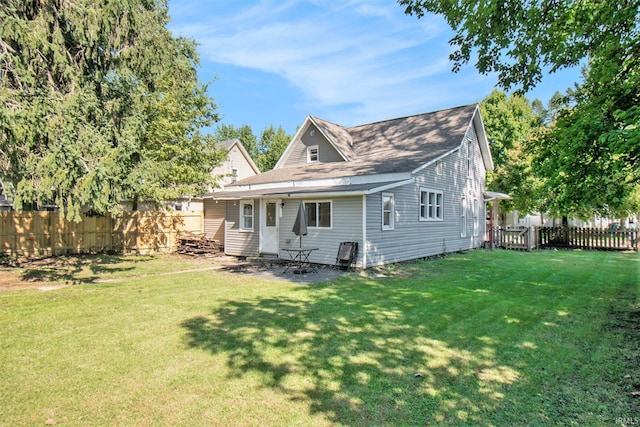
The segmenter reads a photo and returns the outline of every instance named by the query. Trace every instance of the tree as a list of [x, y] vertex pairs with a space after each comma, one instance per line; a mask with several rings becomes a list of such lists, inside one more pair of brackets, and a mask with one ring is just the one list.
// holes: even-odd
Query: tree
[[425, 0], [399, 0], [407, 13], [422, 16], [426, 11], [443, 15], [456, 34], [450, 42], [457, 48], [451, 55], [455, 72], [470, 60], [473, 54], [477, 55], [476, 68], [482, 73], [498, 72], [498, 85], [506, 89], [516, 86], [525, 92], [539, 83], [544, 70], [552, 72], [587, 61], [588, 67], [584, 83], [568, 95], [572, 102], [569, 107], [559, 112], [550, 132], [545, 136], [533, 158], [539, 176], [545, 178], [547, 191], [554, 194], [552, 208], [556, 213], [586, 216], [596, 212], [617, 212], [629, 206], [640, 182], [640, 16], [640, 0], [626, 0], [611, 2], [567, 0], [560, 2], [553, 0], [530, 2], [489, 0], [485, 2]]
[[624, 0], [613, 2], [567, 0], [541, 0], [533, 2], [490, 0], [482, 2], [466, 0], [399, 0], [399, 4], [405, 6], [405, 13], [422, 17], [427, 12], [442, 15], [457, 34], [449, 41], [456, 49], [450, 56], [456, 71], [469, 62], [473, 53], [477, 55], [476, 68], [483, 74], [497, 72], [499, 85], [507, 90], [514, 86], [519, 86], [526, 92], [538, 83], [546, 69], [552, 72], [579, 64], [583, 59], [593, 55], [607, 39], [621, 40], [629, 36], [637, 35], [639, 0]]
[[244, 125], [237, 129], [232, 125], [227, 125], [221, 124], [216, 129], [214, 136], [215, 141], [223, 141], [231, 139], [239, 139], [262, 173], [263, 172], [273, 168], [289, 143], [291, 137], [279, 126], [277, 130], [272, 126], [264, 129], [262, 133], [259, 142], [249, 125]]
[[256, 160], [259, 153], [258, 148], [257, 139], [249, 125], [244, 125], [237, 129], [232, 125], [227, 125], [221, 124], [216, 129], [214, 135], [214, 139], [219, 142], [237, 138], [242, 144], [254, 161]]
[[260, 171], [266, 171], [272, 169], [276, 164], [291, 140], [291, 136], [286, 133], [282, 127], [278, 127], [277, 131], [273, 126], [271, 126], [263, 131], [258, 146], [259, 153], [257, 159], [257, 165]]
[[526, 150], [530, 140], [535, 139], [541, 130], [542, 122], [541, 116], [535, 112], [533, 107], [525, 97], [515, 94], [509, 96], [505, 93], [496, 89], [480, 103], [486, 132], [495, 166], [494, 171], [489, 173], [487, 186], [493, 190], [506, 193], [513, 197], [513, 201], [505, 201], [501, 203], [505, 210], [516, 209], [520, 212], [532, 212], [544, 206], [544, 196], [541, 192], [543, 181], [535, 175], [532, 169], [532, 155]]
[[196, 77], [198, 59], [193, 41], [182, 38], [174, 38], [166, 28], [168, 18], [166, 0], [129, 0], [27, 1], [7, 0], [0, 5], [0, 161], [0, 180], [16, 183], [15, 206], [19, 208], [30, 203], [54, 202], [72, 219], [79, 220], [81, 209], [89, 209], [100, 214], [121, 212], [121, 200], [128, 198], [159, 201], [204, 191], [211, 183], [210, 169], [223, 158], [215, 148], [213, 138], [203, 135], [199, 129], [217, 122], [216, 106]]

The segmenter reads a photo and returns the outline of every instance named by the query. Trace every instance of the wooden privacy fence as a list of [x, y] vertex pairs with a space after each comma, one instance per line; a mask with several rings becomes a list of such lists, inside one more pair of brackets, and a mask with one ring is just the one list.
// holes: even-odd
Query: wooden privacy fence
[[174, 251], [177, 246], [177, 237], [181, 232], [202, 233], [203, 227], [202, 212], [179, 212], [145, 211], [127, 212], [116, 218], [83, 216], [82, 221], [78, 223], [68, 221], [58, 212], [15, 212], [0, 212], [0, 255], [15, 257], [22, 256], [29, 257], [103, 252], [140, 253]]
[[638, 230], [614, 230], [598, 228], [562, 227], [539, 227], [538, 232], [539, 246], [543, 248], [548, 247], [603, 250], [638, 250]]

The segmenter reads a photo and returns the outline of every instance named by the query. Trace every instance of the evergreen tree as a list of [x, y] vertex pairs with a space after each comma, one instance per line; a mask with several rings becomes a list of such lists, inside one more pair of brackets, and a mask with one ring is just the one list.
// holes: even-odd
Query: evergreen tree
[[211, 184], [209, 170], [223, 158], [215, 149], [213, 138], [203, 135], [199, 129], [217, 122], [216, 106], [206, 92], [206, 86], [198, 84], [196, 72], [198, 60], [193, 41], [174, 37], [166, 28], [169, 19], [165, 0], [79, 0], [75, 1], [5, 0], [0, 6], [0, 180], [13, 182], [16, 188], [15, 204], [18, 209], [30, 203], [54, 202], [72, 219], [79, 220], [80, 209], [90, 209], [95, 212], [117, 214], [121, 209], [121, 201], [126, 198], [159, 201], [203, 191]]

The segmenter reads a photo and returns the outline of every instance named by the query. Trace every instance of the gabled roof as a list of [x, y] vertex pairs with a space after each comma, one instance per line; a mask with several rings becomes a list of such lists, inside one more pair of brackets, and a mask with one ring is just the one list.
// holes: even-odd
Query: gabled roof
[[417, 115], [389, 120], [347, 128], [310, 116], [307, 120], [314, 123], [347, 160], [343, 162], [317, 163], [285, 168], [278, 164], [275, 169], [236, 182], [233, 186], [242, 186], [323, 178], [351, 177], [361, 175], [390, 174], [416, 171], [459, 148], [469, 127], [475, 124], [480, 139], [481, 149], [487, 170], [493, 167], [483, 128], [478, 130], [478, 124], [482, 127], [482, 121], [478, 120], [480, 113], [477, 104], [464, 106]]
[[240, 151], [246, 159], [248, 163], [255, 173], [258, 174], [261, 172], [239, 139], [235, 138], [223, 141], [217, 142], [216, 145], [220, 148], [225, 149], [228, 153], [236, 145]]
[[310, 121], [314, 123], [316, 126], [333, 145], [346, 161], [354, 160], [355, 155], [353, 151], [353, 140], [348, 130], [341, 126], [313, 116], [309, 116]]

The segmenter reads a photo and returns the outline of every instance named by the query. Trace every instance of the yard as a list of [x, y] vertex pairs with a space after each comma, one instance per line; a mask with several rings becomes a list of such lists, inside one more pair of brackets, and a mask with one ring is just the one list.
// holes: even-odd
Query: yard
[[635, 253], [560, 251], [513, 252], [480, 250], [443, 258], [381, 268], [315, 285], [303, 285], [208, 269], [210, 261], [172, 256], [144, 257], [91, 257], [16, 269], [0, 268], [0, 330], [0, 425], [234, 425], [239, 426], [324, 425], [632, 425], [640, 422], [640, 257]]

